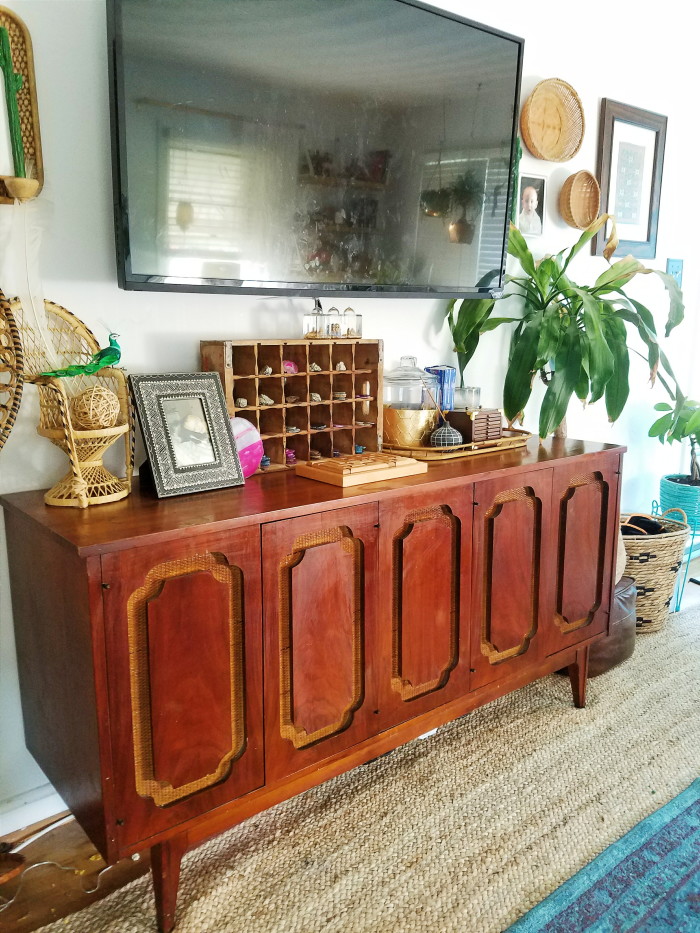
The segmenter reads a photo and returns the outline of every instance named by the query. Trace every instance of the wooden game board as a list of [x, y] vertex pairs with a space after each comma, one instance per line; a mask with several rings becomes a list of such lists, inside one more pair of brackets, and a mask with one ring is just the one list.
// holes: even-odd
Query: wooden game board
[[318, 461], [310, 461], [297, 464], [295, 470], [297, 475], [338, 486], [346, 487], [426, 472], [428, 468], [427, 463], [420, 462], [412, 458], [377, 452], [369, 452]]

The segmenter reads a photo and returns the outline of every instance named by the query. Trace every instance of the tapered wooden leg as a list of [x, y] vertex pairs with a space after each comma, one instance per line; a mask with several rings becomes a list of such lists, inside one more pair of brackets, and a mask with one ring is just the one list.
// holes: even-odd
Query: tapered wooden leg
[[575, 662], [568, 666], [568, 672], [572, 689], [574, 705], [578, 708], [584, 708], [586, 703], [586, 691], [589, 653], [589, 646], [585, 646], [577, 650]]
[[155, 898], [158, 927], [160, 933], [170, 933], [175, 924], [176, 905], [181, 863], [182, 858], [187, 848], [187, 834], [180, 834], [152, 847], [151, 852], [151, 866]]

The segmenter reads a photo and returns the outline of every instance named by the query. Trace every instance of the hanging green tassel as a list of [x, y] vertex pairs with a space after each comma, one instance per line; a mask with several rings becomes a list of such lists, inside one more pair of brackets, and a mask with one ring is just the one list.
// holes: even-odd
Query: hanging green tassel
[[0, 68], [4, 74], [5, 95], [9, 122], [9, 126], [15, 177], [26, 177], [24, 154], [19, 114], [17, 102], [17, 94], [22, 87], [23, 81], [22, 74], [13, 72], [13, 68], [8, 28], [0, 26]]

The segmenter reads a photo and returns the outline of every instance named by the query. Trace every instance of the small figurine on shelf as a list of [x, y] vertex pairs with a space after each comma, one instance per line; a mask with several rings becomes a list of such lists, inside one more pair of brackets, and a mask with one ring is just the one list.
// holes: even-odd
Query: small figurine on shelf
[[42, 376], [64, 377], [95, 373], [102, 368], [116, 365], [121, 357], [121, 350], [117, 341], [119, 334], [109, 333], [109, 346], [96, 352], [87, 363], [70, 365], [60, 369], [41, 373]]
[[359, 444], [356, 444], [354, 449], [356, 454], [361, 454], [365, 451], [365, 447]]
[[274, 400], [262, 392], [258, 397], [259, 405], [264, 406], [274, 405]]
[[263, 455], [260, 461], [260, 469], [264, 469], [268, 468], [271, 464], [271, 458], [267, 455]]
[[294, 361], [288, 360], [282, 360], [282, 369], [283, 373], [288, 374], [296, 374], [299, 372], [298, 365]]
[[319, 403], [323, 400], [322, 399], [320, 394], [316, 392], [311, 392], [310, 395], [310, 401], [312, 402]]
[[310, 372], [321, 372], [322, 370], [321, 366], [318, 364], [314, 362], [312, 362], [309, 367]]
[[288, 465], [292, 465], [296, 463], [296, 454], [294, 450], [289, 448], [285, 448], [285, 460]]
[[345, 363], [341, 360], [342, 361], [338, 362], [335, 368], [337, 372], [342, 372], [347, 370], [347, 367]]
[[267, 365], [263, 365], [260, 369], [260, 375], [265, 376], [272, 375], [273, 371], [271, 366]]
[[235, 399], [235, 404], [237, 408], [243, 408], [247, 407], [248, 403], [246, 399], [242, 397], [239, 397]]

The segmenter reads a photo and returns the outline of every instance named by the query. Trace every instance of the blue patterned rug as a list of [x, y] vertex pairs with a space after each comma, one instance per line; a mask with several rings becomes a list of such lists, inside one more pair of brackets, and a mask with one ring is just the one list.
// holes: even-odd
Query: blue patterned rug
[[507, 933], [698, 933], [700, 929], [700, 778], [682, 793], [640, 823], [509, 928]]

